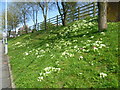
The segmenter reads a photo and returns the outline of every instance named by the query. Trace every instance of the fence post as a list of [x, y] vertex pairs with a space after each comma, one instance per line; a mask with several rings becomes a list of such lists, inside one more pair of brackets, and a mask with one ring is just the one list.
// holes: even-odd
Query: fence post
[[80, 7], [78, 7], [78, 21], [80, 18]]
[[95, 9], [96, 6], [94, 1], [93, 4], [93, 18], [96, 14], [96, 7]]
[[75, 17], [74, 16], [75, 12], [74, 14], [74, 9], [72, 9], [71, 13], [72, 13], [71, 17], [72, 15], [72, 21], [74, 21]]
[[58, 15], [56, 16], [57, 18], [56, 17], [57, 24], [57, 28], [58, 26]]

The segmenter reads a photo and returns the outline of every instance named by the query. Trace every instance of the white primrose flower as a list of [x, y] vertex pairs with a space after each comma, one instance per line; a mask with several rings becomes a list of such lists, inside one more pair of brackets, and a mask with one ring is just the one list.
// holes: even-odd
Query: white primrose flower
[[91, 27], [93, 25], [90, 21], [89, 24]]
[[100, 78], [103, 78], [107, 76], [108, 75], [104, 73], [100, 73]]
[[41, 57], [39, 56], [38, 54], [37, 58]]
[[52, 72], [48, 71], [46, 72], [44, 73], [46, 74], [50, 74]]
[[97, 41], [94, 43], [99, 43], [99, 44], [103, 42], [101, 41]]
[[80, 56], [79, 59], [83, 59], [83, 56]]
[[75, 47], [74, 45], [74, 48], [78, 48], [77, 44]]
[[21, 42], [17, 42], [15, 45], [21, 44]]
[[100, 34], [105, 35], [105, 32], [101, 32]]
[[87, 22], [85, 21], [87, 20], [82, 20], [83, 23]]
[[85, 32], [88, 33], [90, 32]]
[[25, 52], [25, 55], [29, 55], [29, 53]]
[[79, 73], [79, 75], [80, 75], [84, 73]]
[[90, 46], [90, 44], [85, 45], [88, 46]]
[[66, 55], [66, 52], [63, 52], [62, 55]]
[[94, 38], [94, 36], [89, 37], [92, 38]]
[[28, 51], [31, 53], [33, 51]]
[[84, 38], [86, 35], [83, 35]]
[[38, 81], [42, 81], [43, 79], [43, 77], [38, 77]]
[[102, 40], [102, 38], [99, 39]]
[[59, 65], [59, 61], [54, 62], [58, 65]]
[[73, 40], [73, 42], [77, 42], [77, 40]]
[[98, 44], [94, 44], [98, 47], [100, 45]]
[[100, 44], [101, 47], [106, 47], [106, 45], [104, 44]]
[[71, 57], [72, 57], [75, 55], [73, 54], [68, 55]]
[[83, 49], [81, 50], [84, 52], [87, 50]]
[[94, 51], [97, 51], [99, 49], [97, 47], [93, 47]]
[[38, 55], [38, 52], [36, 52], [35, 55]]
[[49, 44], [46, 44], [46, 47], [49, 47]]

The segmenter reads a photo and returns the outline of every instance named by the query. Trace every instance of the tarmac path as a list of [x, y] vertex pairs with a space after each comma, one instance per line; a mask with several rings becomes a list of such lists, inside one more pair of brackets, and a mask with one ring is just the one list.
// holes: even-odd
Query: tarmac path
[[0, 90], [3, 88], [11, 88], [11, 84], [10, 75], [8, 64], [8, 59], [6, 55], [5, 56], [3, 49], [4, 51], [3, 47], [2, 40], [0, 40]]

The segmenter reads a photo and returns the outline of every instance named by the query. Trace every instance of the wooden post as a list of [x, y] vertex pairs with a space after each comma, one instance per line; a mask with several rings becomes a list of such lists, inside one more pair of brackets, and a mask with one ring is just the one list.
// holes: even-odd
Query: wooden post
[[57, 25], [58, 28], [58, 14], [56, 17]]
[[94, 1], [93, 3], [93, 17], [95, 17], [96, 13], [96, 7], [95, 9], [96, 5]]
[[78, 20], [80, 20], [80, 7], [78, 7]]

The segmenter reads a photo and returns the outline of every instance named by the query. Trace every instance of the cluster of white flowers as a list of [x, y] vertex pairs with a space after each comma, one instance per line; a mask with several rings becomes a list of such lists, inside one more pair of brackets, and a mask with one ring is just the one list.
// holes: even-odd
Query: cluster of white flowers
[[73, 42], [77, 42], [77, 40], [73, 40]]
[[66, 41], [63, 39], [57, 44], [67, 46], [73, 44], [69, 41]]
[[[73, 56], [75, 55], [67, 52], [69, 51], [65, 51], [63, 52], [61, 57], [64, 56], [74, 57]], [[66, 58], [67, 58], [68, 57], [66, 57]]]
[[87, 40], [87, 42], [91, 42], [91, 40]]
[[104, 73], [100, 73], [100, 78], [103, 78], [107, 76], [108, 75]]
[[18, 42], [13, 45], [16, 45], [21, 44], [21, 42]]
[[[84, 44], [84, 46], [78, 49], [83, 52], [90, 52], [91, 50], [95, 52], [100, 52], [98, 51], [101, 47], [102, 49], [104, 47], [109, 48], [105, 46], [107, 45], [103, 44], [102, 39], [103, 38], [99, 38], [101, 39], [96, 41], [88, 40], [85, 42], [81, 41], [82, 44]], [[94, 37], [93, 35], [92, 37]]]
[[54, 72], [60, 73], [58, 72], [62, 69], [58, 68], [52, 67], [47, 67], [43, 69], [45, 70], [44, 71], [40, 73], [40, 75], [37, 80], [37, 81], [41, 81], [51, 73]]
[[45, 55], [38, 55], [37, 58], [43, 57]]
[[97, 48], [102, 48], [107, 46], [101, 42], [103, 41], [94, 41], [96, 42], [91, 45], [93, 45]]
[[22, 44], [17, 47], [22, 47], [23, 45]]
[[40, 50], [39, 52], [41, 53], [45, 53], [45, 50]]
[[26, 43], [22, 43], [17, 46], [19, 47], [23, 47], [27, 44]]

